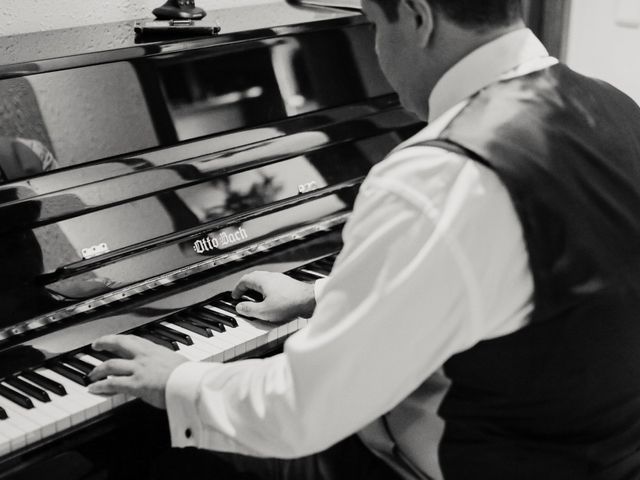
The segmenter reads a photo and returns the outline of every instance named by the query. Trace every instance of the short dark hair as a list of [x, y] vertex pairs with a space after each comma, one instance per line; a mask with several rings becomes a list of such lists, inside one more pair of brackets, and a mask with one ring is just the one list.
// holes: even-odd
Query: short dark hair
[[[471, 28], [480, 28], [492, 26], [505, 26], [513, 23], [523, 16], [522, 0], [428, 0], [432, 7], [440, 11], [454, 22], [464, 27]], [[399, 0], [372, 0], [380, 7], [391, 21], [395, 21], [398, 15], [397, 11]]]

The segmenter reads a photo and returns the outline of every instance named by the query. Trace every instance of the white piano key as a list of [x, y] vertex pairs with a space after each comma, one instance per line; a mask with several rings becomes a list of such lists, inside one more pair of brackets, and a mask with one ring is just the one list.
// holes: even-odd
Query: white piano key
[[86, 354], [77, 354], [74, 356], [80, 360], [81, 360], [94, 366], [98, 366], [104, 363], [100, 360], [96, 358]]
[[234, 358], [235, 354], [235, 349], [234, 351], [235, 344], [232, 342], [223, 338], [222, 339], [222, 334], [215, 332], [214, 333], [213, 337], [207, 338], [205, 340], [212, 345], [217, 347], [221, 350], [223, 361], [226, 361]]
[[287, 326], [287, 334], [290, 334], [288, 335], [295, 333], [298, 329], [298, 321], [299, 320], [295, 319], [286, 324]]
[[[58, 399], [63, 398], [49, 392], [50, 402], [43, 402], [30, 396], [29, 397], [32, 401], [34, 408], [45, 414], [55, 421], [55, 427], [57, 433], [71, 427], [71, 418], [67, 409], [64, 408], [59, 404]], [[25, 378], [19, 377], [20, 379], [38, 389], [39, 387]]]
[[36, 372], [66, 387], [67, 395], [58, 397], [54, 400], [56, 404], [70, 413], [71, 417], [71, 421], [73, 425], [80, 423], [88, 418], [86, 414], [86, 410], [92, 407], [93, 403], [87, 401], [82, 395], [81, 388], [79, 385], [77, 390], [72, 386], [72, 382], [52, 371], [44, 369], [40, 369]]
[[268, 331], [267, 338], [267, 343], [277, 340], [278, 336], [278, 327], [276, 327]]
[[278, 324], [277, 330], [276, 339], [282, 338], [288, 335], [288, 323], [284, 323], [279, 325]]
[[225, 333], [221, 333], [214, 331], [213, 336], [205, 339], [209, 343], [214, 346], [217, 346], [223, 353], [225, 359], [233, 357], [235, 354], [235, 346], [240, 342], [234, 337], [230, 337], [226, 336], [226, 331]]
[[227, 332], [231, 335], [234, 335], [241, 339], [246, 343], [250, 340], [255, 339], [257, 335], [263, 333], [258, 330], [251, 328], [247, 328], [247, 324], [240, 324], [239, 319], [240, 321], [241, 317], [236, 317], [236, 321], [238, 322], [238, 326], [234, 328], [227, 328]]
[[2, 426], [0, 424], [0, 456], [2, 456], [8, 454], [12, 451], [11, 446], [11, 441], [8, 435], [3, 434]]
[[[8, 447], [10, 451], [15, 451], [27, 445], [27, 435], [25, 431], [17, 425], [15, 420], [10, 415], [9, 418], [1, 422], [0, 431], [2, 433], [9, 443]], [[33, 442], [38, 441], [37, 437]]]
[[16, 414], [18, 414], [36, 424], [40, 430], [42, 437], [46, 437], [52, 435], [57, 432], [57, 426], [58, 422], [63, 422], [61, 419], [59, 410], [55, 408], [49, 408], [49, 406], [29, 396], [35, 408], [28, 409], [16, 404], [9, 405], [6, 407], [7, 413], [10, 409]]
[[[51, 400], [50, 405], [54, 406], [64, 412], [69, 420], [70, 426], [76, 425], [85, 420], [85, 418], [78, 403], [74, 401], [75, 395], [68, 392], [67, 395], [61, 396], [53, 393], [49, 393]], [[22, 377], [19, 378], [28, 383], [34, 384], [28, 380]]]
[[[50, 402], [46, 403], [40, 401], [36, 399], [32, 399], [34, 406], [34, 410], [36, 410], [44, 416], [46, 416], [53, 424], [55, 433], [61, 432], [71, 427], [71, 419], [68, 413], [64, 410], [55, 405]], [[43, 437], [49, 436], [47, 432], [43, 431]]]
[[183, 333], [189, 336], [193, 342], [192, 345], [188, 345], [180, 344], [180, 353], [187, 357], [190, 361], [202, 361], [206, 359], [210, 356], [210, 349], [206, 345], [199, 341], [200, 336], [189, 331], [167, 322], [160, 323], [167, 328], [171, 329], [177, 333]]
[[[63, 396], [48, 392], [52, 402], [42, 402], [27, 395], [33, 401], [34, 409], [28, 409], [12, 404], [6, 407], [9, 419], [0, 421], [0, 455], [17, 450], [55, 433], [62, 431], [134, 399], [131, 395], [102, 396], [89, 393], [87, 388], [47, 368], [39, 368], [36, 372], [62, 385], [68, 393]], [[307, 325], [308, 320], [299, 318], [283, 324], [277, 325], [246, 318], [239, 315], [235, 316], [238, 326], [234, 328], [226, 327], [225, 333], [215, 332], [213, 337], [204, 337], [167, 321], [160, 323], [166, 327], [187, 335], [192, 339], [194, 345], [186, 345], [179, 343], [179, 353], [193, 361], [228, 361], [262, 346], [267, 343], [287, 336]], [[95, 366], [101, 365], [102, 361], [87, 354], [76, 354], [78, 359]], [[34, 386], [39, 387], [25, 377], [20, 379]]]
[[262, 335], [266, 336], [269, 331], [273, 329], [273, 325], [266, 322], [259, 321], [240, 316], [236, 316], [236, 320], [238, 323], [238, 327], [245, 331], [250, 332], [254, 336], [258, 336]]
[[[25, 409], [11, 402], [5, 404], [4, 408], [12, 421], [14, 426], [20, 430], [25, 434], [27, 444], [31, 444], [43, 438], [42, 437], [42, 431], [43, 429], [37, 420], [32, 417], [28, 417], [22, 414], [21, 410], [24, 411]], [[37, 413], [35, 416], [44, 426], [45, 422], [38, 418]]]
[[244, 354], [246, 351], [246, 344], [249, 339], [249, 337], [245, 334], [238, 328], [227, 328], [225, 332], [217, 335], [224, 337], [222, 339], [226, 340], [234, 346], [234, 356], [238, 356]]
[[255, 347], [252, 348], [248, 347], [249, 351], [262, 346], [267, 343], [268, 332], [273, 328], [267, 324], [260, 322], [249, 320], [243, 317], [237, 317], [238, 327], [246, 331], [251, 333], [255, 342]]
[[83, 404], [86, 419], [89, 419], [107, 411], [112, 407], [112, 400], [108, 397], [95, 395], [88, 392], [87, 388], [72, 381], [48, 369], [37, 370], [37, 372], [63, 385], [68, 393], [73, 392], [77, 394], [76, 399]]
[[207, 357], [197, 350], [193, 349], [189, 349], [188, 346], [180, 345], [180, 349], [176, 353], [183, 356], [190, 361], [201, 361]]
[[166, 322], [162, 322], [163, 325], [170, 327], [181, 333], [189, 334], [194, 342], [193, 346], [204, 353], [204, 356], [202, 360], [210, 360], [218, 355], [222, 355], [223, 351], [219, 344], [210, 342], [213, 337], [207, 338], [194, 333], [177, 325]]

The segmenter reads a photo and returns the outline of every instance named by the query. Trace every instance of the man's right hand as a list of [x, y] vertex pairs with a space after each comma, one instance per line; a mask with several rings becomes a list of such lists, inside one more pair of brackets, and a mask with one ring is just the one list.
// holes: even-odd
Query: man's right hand
[[315, 308], [315, 296], [313, 284], [297, 281], [283, 274], [261, 271], [257, 271], [243, 276], [231, 294], [236, 299], [240, 299], [244, 293], [252, 290], [261, 294], [264, 298], [259, 302], [248, 301], [239, 303], [236, 308], [239, 314], [250, 317], [271, 322], [282, 322], [290, 320], [299, 316], [304, 317], [311, 317]]

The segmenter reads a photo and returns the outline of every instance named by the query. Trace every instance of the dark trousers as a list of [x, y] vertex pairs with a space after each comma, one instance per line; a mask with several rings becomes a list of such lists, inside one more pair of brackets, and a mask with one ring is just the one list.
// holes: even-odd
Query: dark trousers
[[318, 454], [292, 460], [265, 459], [187, 449], [177, 452], [178, 461], [174, 458], [170, 465], [165, 465], [155, 478], [161, 479], [196, 478], [204, 480], [208, 478], [219, 480], [396, 480], [400, 478], [394, 471], [365, 447], [357, 436], [353, 436]]

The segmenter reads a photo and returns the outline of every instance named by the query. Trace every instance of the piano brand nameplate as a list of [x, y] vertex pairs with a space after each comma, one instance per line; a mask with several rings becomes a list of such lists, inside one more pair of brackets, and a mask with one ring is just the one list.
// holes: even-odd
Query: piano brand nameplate
[[199, 254], [212, 254], [241, 242], [248, 240], [249, 236], [247, 232], [244, 228], [240, 227], [239, 228], [226, 230], [221, 232], [216, 232], [194, 242], [193, 247], [194, 251]]

